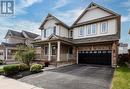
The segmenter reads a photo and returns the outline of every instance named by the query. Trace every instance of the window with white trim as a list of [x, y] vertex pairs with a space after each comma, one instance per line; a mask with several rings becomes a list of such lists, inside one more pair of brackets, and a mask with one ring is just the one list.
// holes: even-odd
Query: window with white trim
[[96, 34], [96, 30], [97, 28], [96, 24], [92, 24], [91, 27], [91, 31], [92, 29], [91, 34]]
[[73, 35], [73, 31], [70, 31], [70, 36], [72, 39]]
[[87, 28], [87, 35], [90, 35], [91, 33], [91, 25], [88, 25]]
[[91, 35], [96, 34], [97, 30], [97, 25], [95, 24], [91, 24], [93, 25], [88, 25], [86, 28], [86, 33], [87, 35]]
[[83, 27], [79, 27], [79, 33], [78, 31], [79, 35], [79, 36], [83, 36], [84, 34], [84, 27], [82, 26]]
[[101, 33], [105, 33], [108, 32], [108, 23], [107, 22], [103, 22], [102, 21], [101, 26], [100, 30], [101, 28]]

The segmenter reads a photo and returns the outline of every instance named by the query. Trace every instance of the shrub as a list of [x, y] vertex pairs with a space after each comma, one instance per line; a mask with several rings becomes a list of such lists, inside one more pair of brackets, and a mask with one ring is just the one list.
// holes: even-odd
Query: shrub
[[5, 75], [11, 75], [15, 74], [19, 72], [19, 65], [17, 64], [11, 64], [13, 65], [8, 65], [3, 67], [3, 68]]
[[2, 65], [3, 64], [3, 60], [0, 60], [0, 65]]
[[26, 64], [22, 63], [20, 64], [19, 65], [19, 71], [24, 71], [29, 70], [29, 66]]
[[42, 71], [42, 65], [40, 64], [32, 64], [30, 68], [30, 71], [33, 73], [37, 73]]
[[19, 61], [28, 65], [30, 65], [30, 62], [34, 59], [35, 53], [35, 52], [34, 48], [33, 48], [29, 46], [19, 46], [18, 45], [17, 50], [15, 54], [15, 60]]

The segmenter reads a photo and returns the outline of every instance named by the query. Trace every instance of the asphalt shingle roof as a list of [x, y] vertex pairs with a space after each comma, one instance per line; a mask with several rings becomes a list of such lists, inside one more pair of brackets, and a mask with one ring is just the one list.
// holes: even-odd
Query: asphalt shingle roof
[[33, 33], [25, 31], [22, 31], [26, 33], [29, 38], [33, 38], [33, 39], [39, 36], [38, 34]]

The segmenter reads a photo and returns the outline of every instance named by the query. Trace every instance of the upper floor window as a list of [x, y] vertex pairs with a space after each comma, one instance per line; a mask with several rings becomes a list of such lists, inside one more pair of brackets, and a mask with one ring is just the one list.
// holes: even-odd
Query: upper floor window
[[53, 33], [54, 34], [56, 34], [56, 26], [54, 26]]
[[70, 36], [72, 39], [73, 35], [73, 31], [70, 31]]
[[91, 25], [88, 25], [87, 28], [87, 35], [90, 35], [91, 33]]
[[53, 34], [56, 34], [56, 26], [52, 27], [49, 27], [45, 29], [44, 30], [44, 38], [48, 37]]
[[101, 28], [101, 33], [106, 33], [108, 30], [108, 23], [107, 22], [103, 22], [102, 21], [101, 26], [100, 30]]
[[46, 29], [44, 29], [44, 38], [46, 38]]
[[79, 36], [83, 36], [84, 32], [84, 27], [80, 27], [79, 30]]
[[96, 34], [97, 26], [96, 24], [91, 24], [93, 25], [88, 25], [87, 28], [87, 32], [86, 30], [87, 35]]
[[91, 33], [92, 31], [92, 34], [96, 34], [96, 30], [97, 28], [96, 24], [92, 24], [91, 27], [92, 25], [91, 29], [92, 29]]

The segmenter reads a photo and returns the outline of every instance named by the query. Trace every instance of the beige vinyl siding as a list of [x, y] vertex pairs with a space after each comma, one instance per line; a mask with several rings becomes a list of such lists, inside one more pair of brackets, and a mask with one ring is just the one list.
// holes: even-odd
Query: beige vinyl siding
[[104, 17], [112, 15], [103, 10], [98, 8], [93, 8], [95, 9], [91, 9], [85, 13], [85, 15], [77, 22], [80, 23], [88, 21], [95, 19], [101, 18]]
[[79, 32], [78, 34], [79, 30], [80, 27], [77, 27], [73, 29], [73, 38], [76, 39], [87, 38], [91, 37], [102, 36], [116, 34], [117, 32], [117, 23], [116, 19], [112, 19], [112, 20], [105, 21], [108, 23], [108, 32], [105, 33], [101, 33], [101, 24], [100, 26], [101, 22], [95, 23], [97, 24], [96, 28], [97, 26], [96, 33], [97, 34], [93, 34], [87, 35], [87, 32], [85, 27], [88, 25], [84, 25], [84, 35], [83, 36], [79, 36]]

